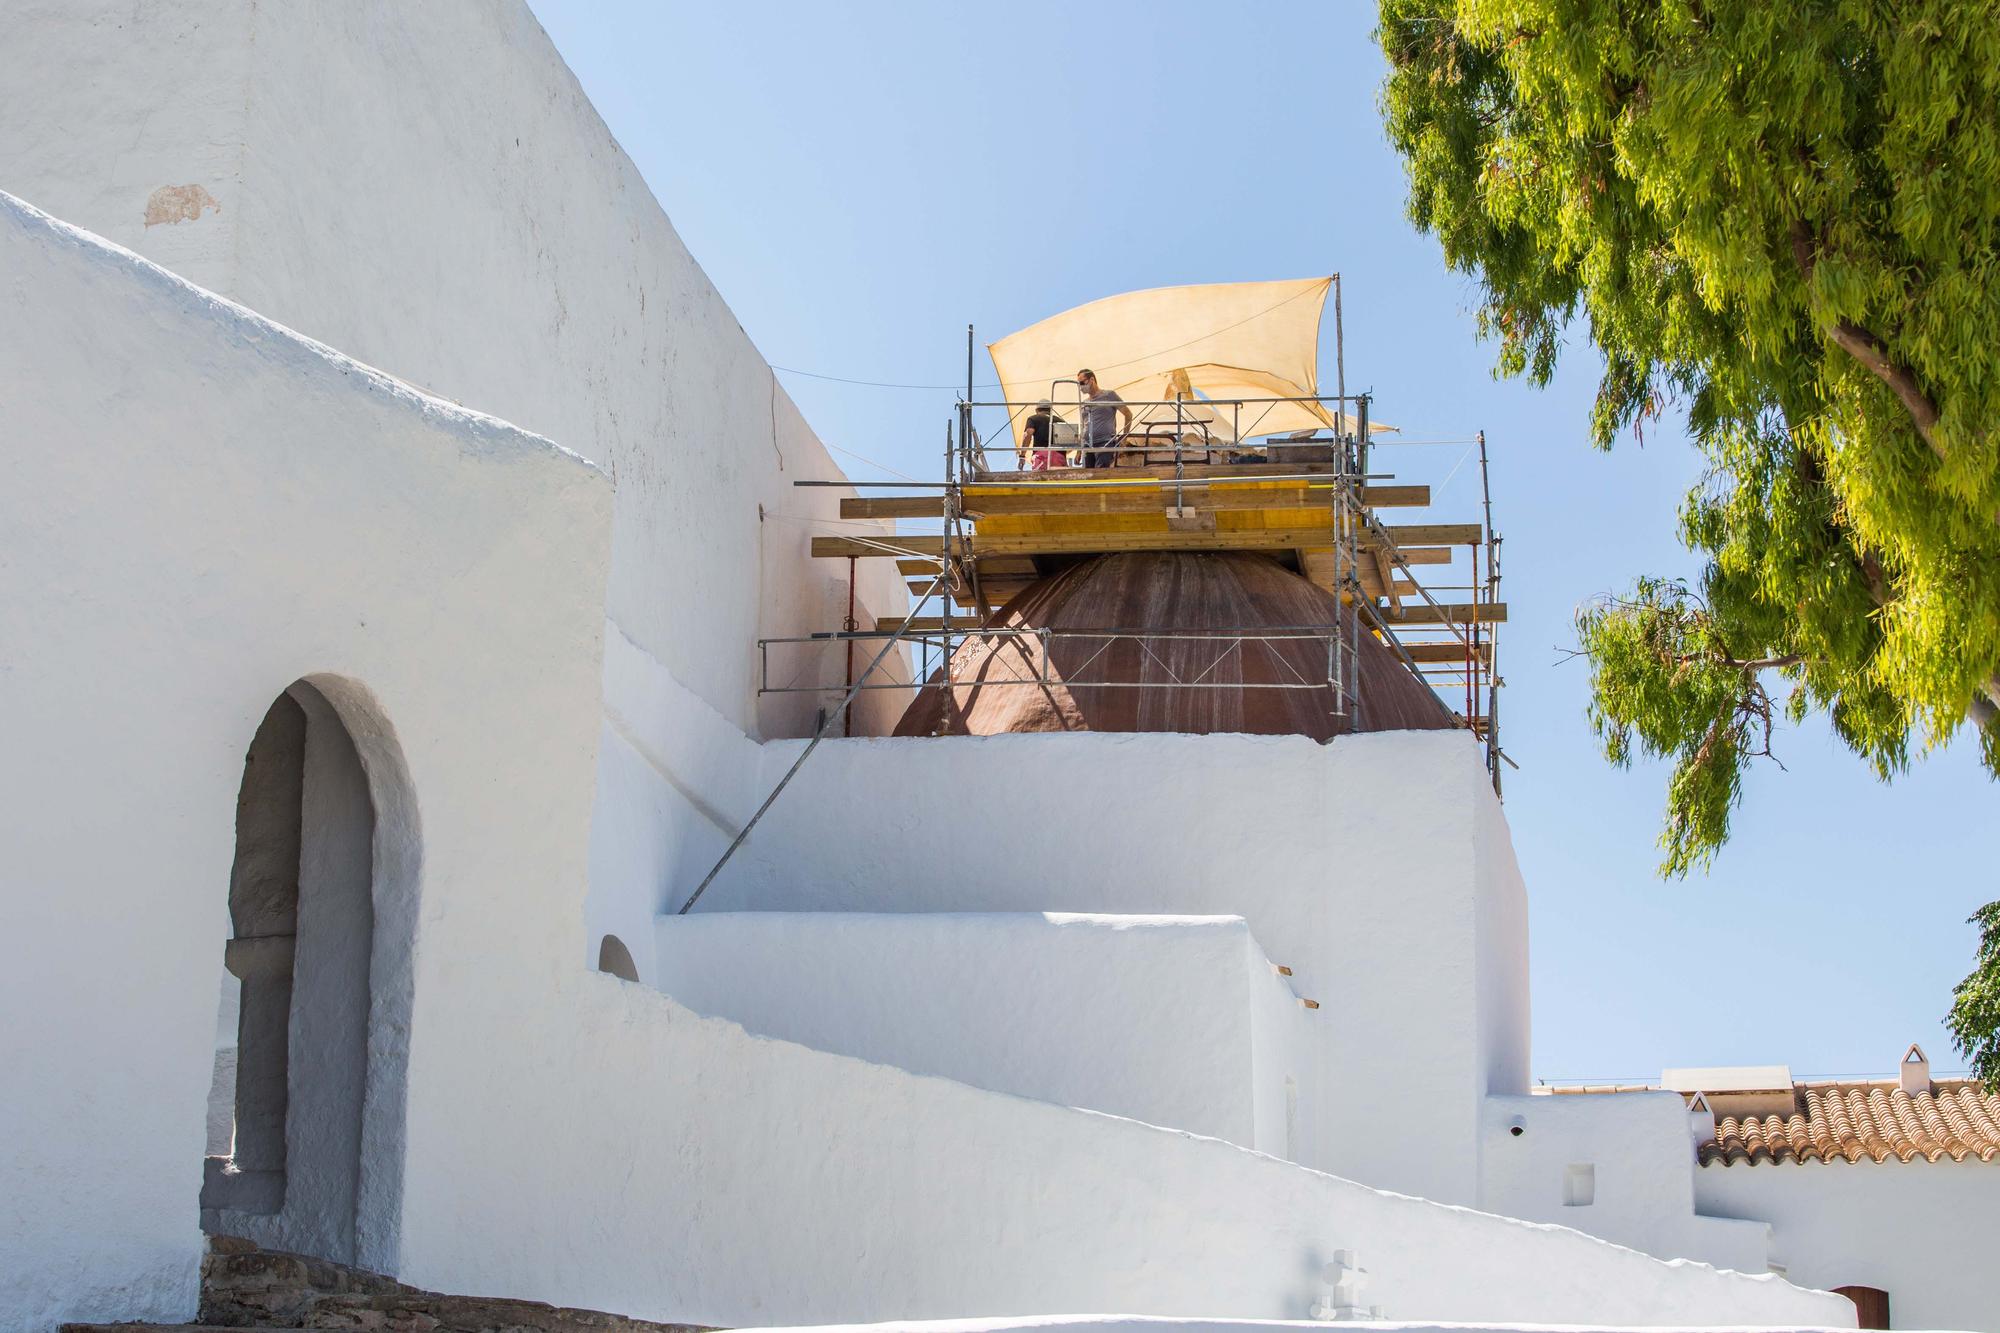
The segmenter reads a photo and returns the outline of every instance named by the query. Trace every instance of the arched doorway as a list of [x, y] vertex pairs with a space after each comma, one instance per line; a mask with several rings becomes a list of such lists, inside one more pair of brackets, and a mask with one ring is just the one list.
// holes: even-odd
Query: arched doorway
[[[235, 1050], [217, 1055], [201, 1201], [203, 1229], [279, 1249], [377, 1268], [393, 1268], [400, 1197], [404, 1036], [407, 1032], [409, 923], [414, 920], [414, 826], [399, 756], [361, 691], [341, 681], [299, 681], [280, 694], [263, 717], [246, 752], [236, 808], [235, 852], [228, 888], [230, 935], [224, 948], [225, 1009], [235, 1006]], [[347, 718], [364, 722], [358, 737]]]

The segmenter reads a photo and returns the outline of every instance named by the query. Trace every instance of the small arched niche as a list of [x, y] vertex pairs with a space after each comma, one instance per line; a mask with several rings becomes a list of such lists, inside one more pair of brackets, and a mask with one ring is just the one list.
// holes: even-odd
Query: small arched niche
[[601, 939], [596, 970], [618, 977], [623, 980], [636, 983], [639, 979], [635, 962], [629, 949], [616, 935], [608, 934]]
[[1862, 1285], [1844, 1285], [1832, 1289], [1835, 1293], [1848, 1297], [1857, 1308], [1857, 1327], [1864, 1330], [1877, 1329], [1885, 1330], [1891, 1328], [1889, 1293], [1885, 1290]]
[[228, 887], [230, 934], [222, 951], [225, 974], [200, 1205], [204, 1230], [244, 1237], [274, 1248], [379, 1268], [393, 1262], [400, 1204], [403, 1062], [408, 1006], [408, 943], [414, 919], [414, 819], [400, 755], [363, 692], [345, 682], [301, 680], [272, 701], [247, 748], [235, 811], [235, 851]]

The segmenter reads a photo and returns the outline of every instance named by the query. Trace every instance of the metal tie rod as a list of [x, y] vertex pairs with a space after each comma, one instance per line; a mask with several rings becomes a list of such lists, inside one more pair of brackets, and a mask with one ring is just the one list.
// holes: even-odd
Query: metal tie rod
[[[825, 716], [807, 745], [767, 797], [735, 837], [717, 862], [678, 910], [677, 915], [686, 915], [748, 837], [752, 830], [771, 807], [826, 734], [836, 719], [842, 716], [860, 691], [861, 686], [881, 663], [902, 636], [900, 632], [890, 638], [848, 690], [840, 705]], [[945, 583], [947, 571], [942, 569], [921, 601], [935, 595], [939, 587]]]

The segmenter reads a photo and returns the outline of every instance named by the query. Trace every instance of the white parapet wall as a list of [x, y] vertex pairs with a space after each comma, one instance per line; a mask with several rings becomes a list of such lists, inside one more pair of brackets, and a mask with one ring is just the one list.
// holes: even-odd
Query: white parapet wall
[[1893, 1327], [2000, 1330], [1992, 1260], [1996, 1237], [2000, 1237], [2000, 1160], [1954, 1162], [1947, 1157], [1937, 1161], [1911, 1160], [1712, 1164], [1696, 1169], [1694, 1194], [1703, 1211], [1723, 1217], [1759, 1218], [1770, 1225], [1772, 1257], [1794, 1282], [1819, 1286], [1860, 1285], [1887, 1292]]
[[1240, 917], [1146, 917], [1051, 913], [752, 913], [663, 916], [657, 929], [658, 987], [698, 1012], [732, 1019], [753, 1032], [1033, 1099], [1102, 1111], [1289, 1156], [1288, 1128], [1296, 1135], [1299, 1077], [1313, 1053], [1304, 1039], [1312, 1015], [1273, 967]]
[[[894, 1321], [862, 1325], [826, 1325], [790, 1328], [786, 1333], [1257, 1333], [1261, 1330], [1324, 1333], [1324, 1322], [1303, 1320], [1196, 1319], [1113, 1314], [1048, 1317]], [[1390, 1319], [1370, 1320], [1364, 1326], [1372, 1333], [1542, 1333], [1543, 1325], [1486, 1323], [1416, 1323]], [[1567, 1325], [1564, 1333], [1621, 1333], [1620, 1328], [1598, 1324]], [[1818, 1333], [1814, 1328], [1801, 1326], [1792, 1328], [1760, 1328], [1760, 1333]], [[1725, 1333], [1721, 1327], [1707, 1333]]]
[[[581, 974], [534, 1012], [513, 1012], [505, 1028], [439, 1052], [429, 1074], [448, 1090], [412, 1129], [410, 1280], [429, 1286], [495, 1290], [723, 1326], [936, 1317], [967, 1310], [1048, 1313], [1088, 1310], [1299, 1318], [1319, 1295], [1322, 1267], [1346, 1248], [1373, 1274], [1368, 1298], [1399, 1318], [1672, 1325], [1852, 1325], [1853, 1307], [1842, 1298], [1688, 1263], [1665, 1263], [1578, 1233], [1380, 1192], [1215, 1140], [995, 1093], [743, 1034], [734, 1024], [698, 1017], [647, 987]], [[481, 999], [446, 997], [455, 1029], [475, 1025]]]
[[[1327, 746], [1296, 737], [1071, 734], [842, 741], [823, 743], [696, 911], [967, 912], [1241, 915], [1270, 960], [1292, 967], [1295, 993], [1321, 1003], [1307, 1025], [1313, 1053], [1302, 1079], [1301, 1162], [1429, 1199], [1478, 1203], [1481, 1104], [1488, 1093], [1526, 1093], [1526, 898], [1476, 746], [1463, 732], [1407, 732], [1344, 737]], [[766, 745], [766, 792], [798, 753], [792, 742]], [[882, 793], [877, 801], [854, 801], [857, 790]]]
[[414, 390], [0, 194], [0, 429], [9, 468], [0, 507], [0, 989], [0, 1066], [9, 1071], [0, 1127], [0, 1328], [46, 1330], [62, 1319], [188, 1318], [194, 1309], [200, 1191], [240, 783], [258, 721], [292, 683], [305, 679], [338, 708], [372, 782], [376, 886], [360, 1259], [394, 1267], [400, 1247], [406, 1061], [426, 1043], [413, 992], [453, 986], [465, 962], [423, 942], [443, 905], [510, 878], [564, 899], [570, 910], [542, 927], [562, 952], [582, 954], [583, 835], [589, 816], [612, 496], [602, 471], [532, 434]]
[[1566, 1225], [1663, 1256], [1690, 1258], [1745, 1272], [1765, 1272], [1771, 1263], [1770, 1227], [1761, 1221], [1699, 1215], [1695, 1193], [1695, 1150], [1684, 1099], [1674, 1092], [1640, 1092], [1611, 1096], [1547, 1095], [1489, 1097], [1483, 1130], [1481, 1207], [1505, 1215]]

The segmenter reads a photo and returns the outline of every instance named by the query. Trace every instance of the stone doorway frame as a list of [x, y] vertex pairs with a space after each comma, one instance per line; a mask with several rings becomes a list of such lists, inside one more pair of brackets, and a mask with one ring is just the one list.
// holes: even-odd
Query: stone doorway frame
[[[203, 1230], [246, 1237], [265, 1247], [315, 1255], [380, 1272], [395, 1272], [400, 1255], [409, 1041], [422, 858], [418, 808], [401, 748], [380, 704], [365, 687], [344, 677], [314, 673], [278, 692], [245, 750], [245, 777], [238, 799], [238, 818], [262, 819], [261, 872], [268, 876], [290, 854], [302, 858], [293, 879], [290, 921], [284, 912], [282, 874], [261, 903], [241, 901], [247, 830], [238, 828], [226, 962], [244, 997], [235, 1100], [238, 1135], [227, 1163], [206, 1162], [201, 1202]], [[301, 889], [312, 893], [315, 875], [338, 874], [344, 833], [349, 875], [364, 874], [365, 886], [353, 885], [344, 937], [322, 929], [321, 941], [345, 941], [349, 981], [365, 992], [344, 996], [350, 1009], [335, 1035], [354, 1067], [314, 1086], [322, 1071], [290, 1059], [291, 1041], [313, 1033], [311, 1015], [293, 1004]], [[347, 810], [313, 823], [305, 774], [309, 763], [331, 790], [348, 781]], [[278, 767], [252, 773], [261, 742], [268, 760], [284, 757], [302, 770], [296, 784]], [[278, 810], [296, 799], [293, 842], [288, 848]], [[332, 1115], [313, 1093], [338, 1088]], [[311, 905], [307, 906], [306, 950], [314, 949]], [[321, 985], [310, 1004], [342, 995]], [[293, 1189], [292, 1175], [305, 1175], [307, 1188]], [[279, 754], [283, 745], [296, 746], [296, 757]]]

